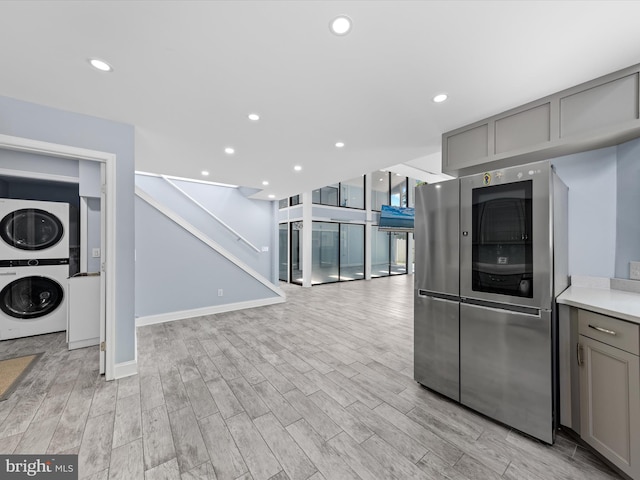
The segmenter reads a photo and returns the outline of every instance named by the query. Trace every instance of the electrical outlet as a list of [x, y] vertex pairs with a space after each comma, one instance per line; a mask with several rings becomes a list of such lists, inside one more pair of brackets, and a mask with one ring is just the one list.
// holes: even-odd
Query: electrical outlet
[[269, 247], [267, 246], [262, 246], [261, 249], [262, 252], [267, 252], [269, 251]]
[[221, 297], [223, 296], [223, 289], [218, 289], [218, 296]]
[[92, 251], [92, 257], [94, 258], [98, 258], [102, 255], [101, 254], [100, 248], [93, 248]]
[[634, 261], [630, 262], [630, 279], [635, 280], [640, 280], [640, 261]]

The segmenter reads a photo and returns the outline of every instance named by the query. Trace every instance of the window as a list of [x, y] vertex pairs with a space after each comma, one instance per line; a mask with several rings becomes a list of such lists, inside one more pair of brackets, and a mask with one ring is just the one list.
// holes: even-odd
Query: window
[[380, 211], [382, 205], [389, 205], [389, 173], [380, 171], [372, 173], [371, 188], [371, 193], [372, 197], [371, 210]]
[[391, 174], [390, 179], [391, 190], [390, 201], [389, 205], [393, 206], [402, 207], [407, 207], [407, 182], [407, 177], [404, 177], [397, 174]]
[[289, 198], [286, 198], [279, 200], [279, 209], [287, 208], [289, 205]]
[[361, 209], [365, 209], [365, 175], [349, 180], [340, 183], [340, 206], [350, 208]]
[[302, 200], [301, 195], [297, 195], [290, 197], [290, 206], [293, 206], [298, 205], [302, 203]]

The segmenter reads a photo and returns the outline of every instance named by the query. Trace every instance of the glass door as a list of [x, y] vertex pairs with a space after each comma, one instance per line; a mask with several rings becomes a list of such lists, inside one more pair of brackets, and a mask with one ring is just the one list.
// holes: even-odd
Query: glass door
[[551, 232], [551, 166], [545, 161], [460, 178], [460, 295], [465, 298], [521, 306], [550, 309], [552, 305], [553, 289], [553, 254]]
[[483, 292], [533, 298], [532, 229], [532, 180], [518, 182], [481, 188], [474, 188], [472, 192], [472, 291]]

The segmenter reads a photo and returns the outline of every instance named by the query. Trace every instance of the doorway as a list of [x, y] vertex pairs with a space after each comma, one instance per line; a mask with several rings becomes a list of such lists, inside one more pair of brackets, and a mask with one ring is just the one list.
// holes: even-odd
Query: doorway
[[50, 157], [73, 159], [80, 161], [99, 162], [101, 166], [101, 249], [100, 304], [100, 323], [101, 339], [100, 369], [105, 375], [105, 380], [113, 380], [115, 376], [115, 295], [116, 238], [115, 233], [116, 203], [115, 192], [116, 170], [116, 155], [111, 153], [97, 151], [6, 135], [0, 135], [0, 149], [28, 153]]

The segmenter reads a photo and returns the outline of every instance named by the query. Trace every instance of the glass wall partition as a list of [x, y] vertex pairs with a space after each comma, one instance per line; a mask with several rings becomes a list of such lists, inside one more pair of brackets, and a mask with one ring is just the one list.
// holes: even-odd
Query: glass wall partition
[[378, 230], [377, 226], [372, 227], [371, 254], [371, 274], [372, 278], [385, 276], [389, 276], [390, 250], [390, 237], [389, 232], [381, 231]]
[[301, 285], [303, 280], [302, 261], [302, 241], [303, 229], [302, 231], [303, 222], [292, 222], [290, 225], [290, 236], [291, 240], [290, 251], [290, 282]]
[[339, 206], [347, 208], [364, 209], [365, 207], [364, 190], [365, 178], [364, 175], [353, 179], [342, 182], [317, 189], [312, 192], [312, 200], [314, 204], [318, 204], [332, 206]]
[[394, 232], [378, 231], [377, 226], [373, 226], [372, 231], [372, 243], [371, 248], [372, 256], [371, 274], [372, 278], [407, 273], [407, 232]]
[[407, 274], [407, 238], [408, 234], [405, 232], [390, 232], [390, 256], [389, 271], [391, 275], [403, 274]]
[[312, 284], [339, 282], [339, 223], [319, 222], [314, 221], [312, 229]]
[[365, 226], [361, 224], [354, 224], [314, 221], [312, 237], [312, 285], [364, 279]]
[[289, 281], [288, 274], [289, 276], [289, 263], [288, 254], [289, 250], [288, 245], [288, 237], [289, 225], [286, 223], [280, 223], [279, 226], [279, 280], [287, 282]]
[[315, 204], [319, 204], [333, 206], [338, 206], [339, 202], [339, 184], [336, 184], [324, 187], [312, 191], [312, 202]]
[[340, 281], [356, 280], [365, 278], [364, 271], [365, 237], [365, 226], [358, 224], [346, 224], [344, 223], [340, 225], [340, 258], [339, 273]]

